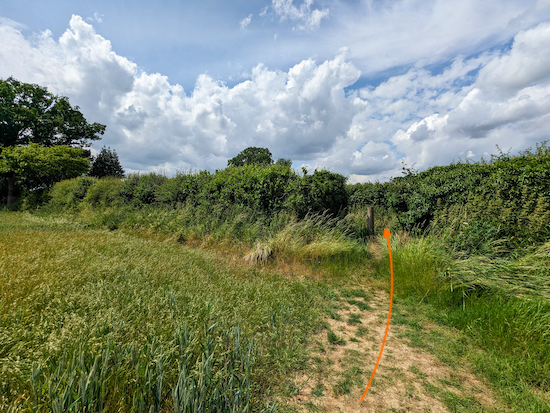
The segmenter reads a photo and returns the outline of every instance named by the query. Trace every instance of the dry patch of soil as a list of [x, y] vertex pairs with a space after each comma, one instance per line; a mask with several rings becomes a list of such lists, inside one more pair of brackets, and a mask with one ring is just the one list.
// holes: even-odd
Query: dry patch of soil
[[[412, 345], [406, 333], [410, 326], [403, 324], [391, 324], [383, 355], [370, 388], [363, 402], [360, 401], [377, 359], [383, 339], [388, 314], [389, 296], [385, 291], [360, 295], [366, 290], [355, 289], [343, 294], [333, 308], [326, 310], [330, 317], [326, 318], [327, 328], [317, 335], [311, 345], [311, 370], [295, 377], [296, 393], [289, 402], [297, 411], [308, 412], [373, 413], [378, 412], [425, 412], [440, 413], [453, 411], [448, 408], [449, 400], [465, 400], [473, 409], [456, 411], [493, 411], [496, 403], [489, 388], [464, 367], [451, 368], [440, 361], [432, 354]], [[425, 326], [424, 328], [436, 328], [436, 326]]]

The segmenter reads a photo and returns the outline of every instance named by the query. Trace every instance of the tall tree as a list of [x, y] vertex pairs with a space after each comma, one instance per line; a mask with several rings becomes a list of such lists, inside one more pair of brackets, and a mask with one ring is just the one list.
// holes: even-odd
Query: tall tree
[[5, 80], [0, 80], [0, 148], [15, 146], [26, 145], [30, 142], [37, 143], [45, 146], [66, 145], [85, 147], [89, 146], [93, 140], [98, 140], [105, 130], [105, 126], [98, 123], [88, 123], [80, 111], [78, 106], [72, 107], [67, 97], [53, 95], [45, 88], [38, 85], [19, 82], [12, 77]]
[[273, 164], [272, 155], [268, 148], [248, 147], [242, 151], [236, 156], [228, 160], [228, 166], [241, 166], [253, 164], [258, 165], [269, 165]]
[[85, 150], [64, 145], [59, 145], [51, 147], [47, 147], [31, 142], [28, 146], [15, 146], [4, 148], [0, 154], [0, 176], [7, 180], [8, 191], [7, 204], [11, 205], [17, 201], [20, 189], [30, 190], [46, 188], [61, 180], [77, 177], [87, 172], [90, 166], [90, 161]]
[[290, 168], [292, 167], [292, 160], [289, 158], [280, 158], [275, 162], [275, 166], [276, 165], [284, 166]]
[[97, 156], [93, 161], [91, 169], [88, 175], [99, 178], [106, 177], [114, 177], [121, 178], [125, 176], [124, 171], [121, 165], [117, 154], [115, 150], [111, 150], [110, 147], [108, 148], [103, 147]]

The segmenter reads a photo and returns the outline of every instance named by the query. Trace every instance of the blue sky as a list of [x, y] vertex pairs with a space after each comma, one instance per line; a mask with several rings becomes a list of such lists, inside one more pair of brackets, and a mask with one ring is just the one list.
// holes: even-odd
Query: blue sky
[[476, 160], [496, 152], [496, 145], [516, 152], [549, 138], [550, 114], [550, 0], [354, 0], [174, 1], [70, 1], [0, 0], [0, 78], [12, 76], [22, 81], [41, 84], [53, 92], [68, 96], [72, 104], [79, 105], [87, 118], [108, 125], [104, 139], [92, 147], [97, 151], [103, 145], [116, 149], [127, 171], [161, 171], [171, 174], [178, 170], [224, 168], [229, 159], [248, 146], [268, 147], [278, 157], [292, 158], [295, 167], [328, 168], [350, 177], [350, 182], [383, 180], [399, 175], [403, 162], [420, 170], [461, 158]]

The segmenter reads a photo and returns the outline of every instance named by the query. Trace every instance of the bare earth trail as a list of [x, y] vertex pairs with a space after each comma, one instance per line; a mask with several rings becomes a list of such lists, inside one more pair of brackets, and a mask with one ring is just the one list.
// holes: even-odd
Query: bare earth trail
[[296, 392], [290, 403], [296, 411], [309, 412], [373, 413], [378, 412], [485, 412], [506, 410], [495, 399], [490, 388], [479, 380], [463, 365], [449, 365], [439, 360], [432, 352], [437, 346], [429, 343], [431, 337], [441, 345], [441, 341], [453, 334], [452, 330], [447, 330], [428, 322], [417, 323], [415, 314], [402, 309], [399, 303], [394, 303], [394, 313], [384, 351], [372, 384], [363, 402], [360, 401], [379, 353], [386, 325], [390, 295], [382, 291], [365, 293], [365, 289], [346, 290], [334, 303], [334, 307], [326, 312], [330, 315], [325, 319], [327, 327], [312, 340], [311, 348], [310, 371], [295, 377]]

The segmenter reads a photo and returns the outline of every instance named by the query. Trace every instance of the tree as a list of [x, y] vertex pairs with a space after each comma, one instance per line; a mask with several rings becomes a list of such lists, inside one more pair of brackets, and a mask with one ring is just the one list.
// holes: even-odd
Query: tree
[[8, 191], [7, 204], [11, 205], [17, 201], [21, 189], [31, 190], [51, 187], [55, 182], [80, 176], [88, 171], [90, 165], [90, 161], [87, 156], [87, 151], [80, 148], [76, 148], [65, 145], [47, 147], [31, 142], [28, 146], [15, 146], [4, 148], [0, 154], [0, 176], [7, 180]]
[[235, 166], [235, 167], [254, 164], [255, 165], [272, 165], [273, 163], [272, 155], [269, 149], [265, 148], [249, 147], [240, 152], [237, 156], [228, 160], [228, 166]]
[[123, 169], [119, 161], [118, 155], [115, 150], [111, 150], [110, 147], [108, 148], [103, 147], [100, 152], [97, 156], [93, 161], [91, 169], [88, 175], [99, 178], [107, 177], [111, 177], [122, 178], [125, 174]]
[[6, 80], [0, 80], [0, 148], [25, 145], [31, 142], [45, 146], [66, 145], [85, 147], [89, 146], [93, 140], [98, 140], [105, 130], [105, 126], [98, 123], [88, 123], [80, 111], [78, 106], [72, 107], [67, 97], [53, 95], [46, 88], [33, 84], [22, 83], [10, 77]]
[[284, 166], [290, 168], [292, 167], [292, 160], [289, 158], [280, 158], [275, 162], [275, 166], [276, 165]]

